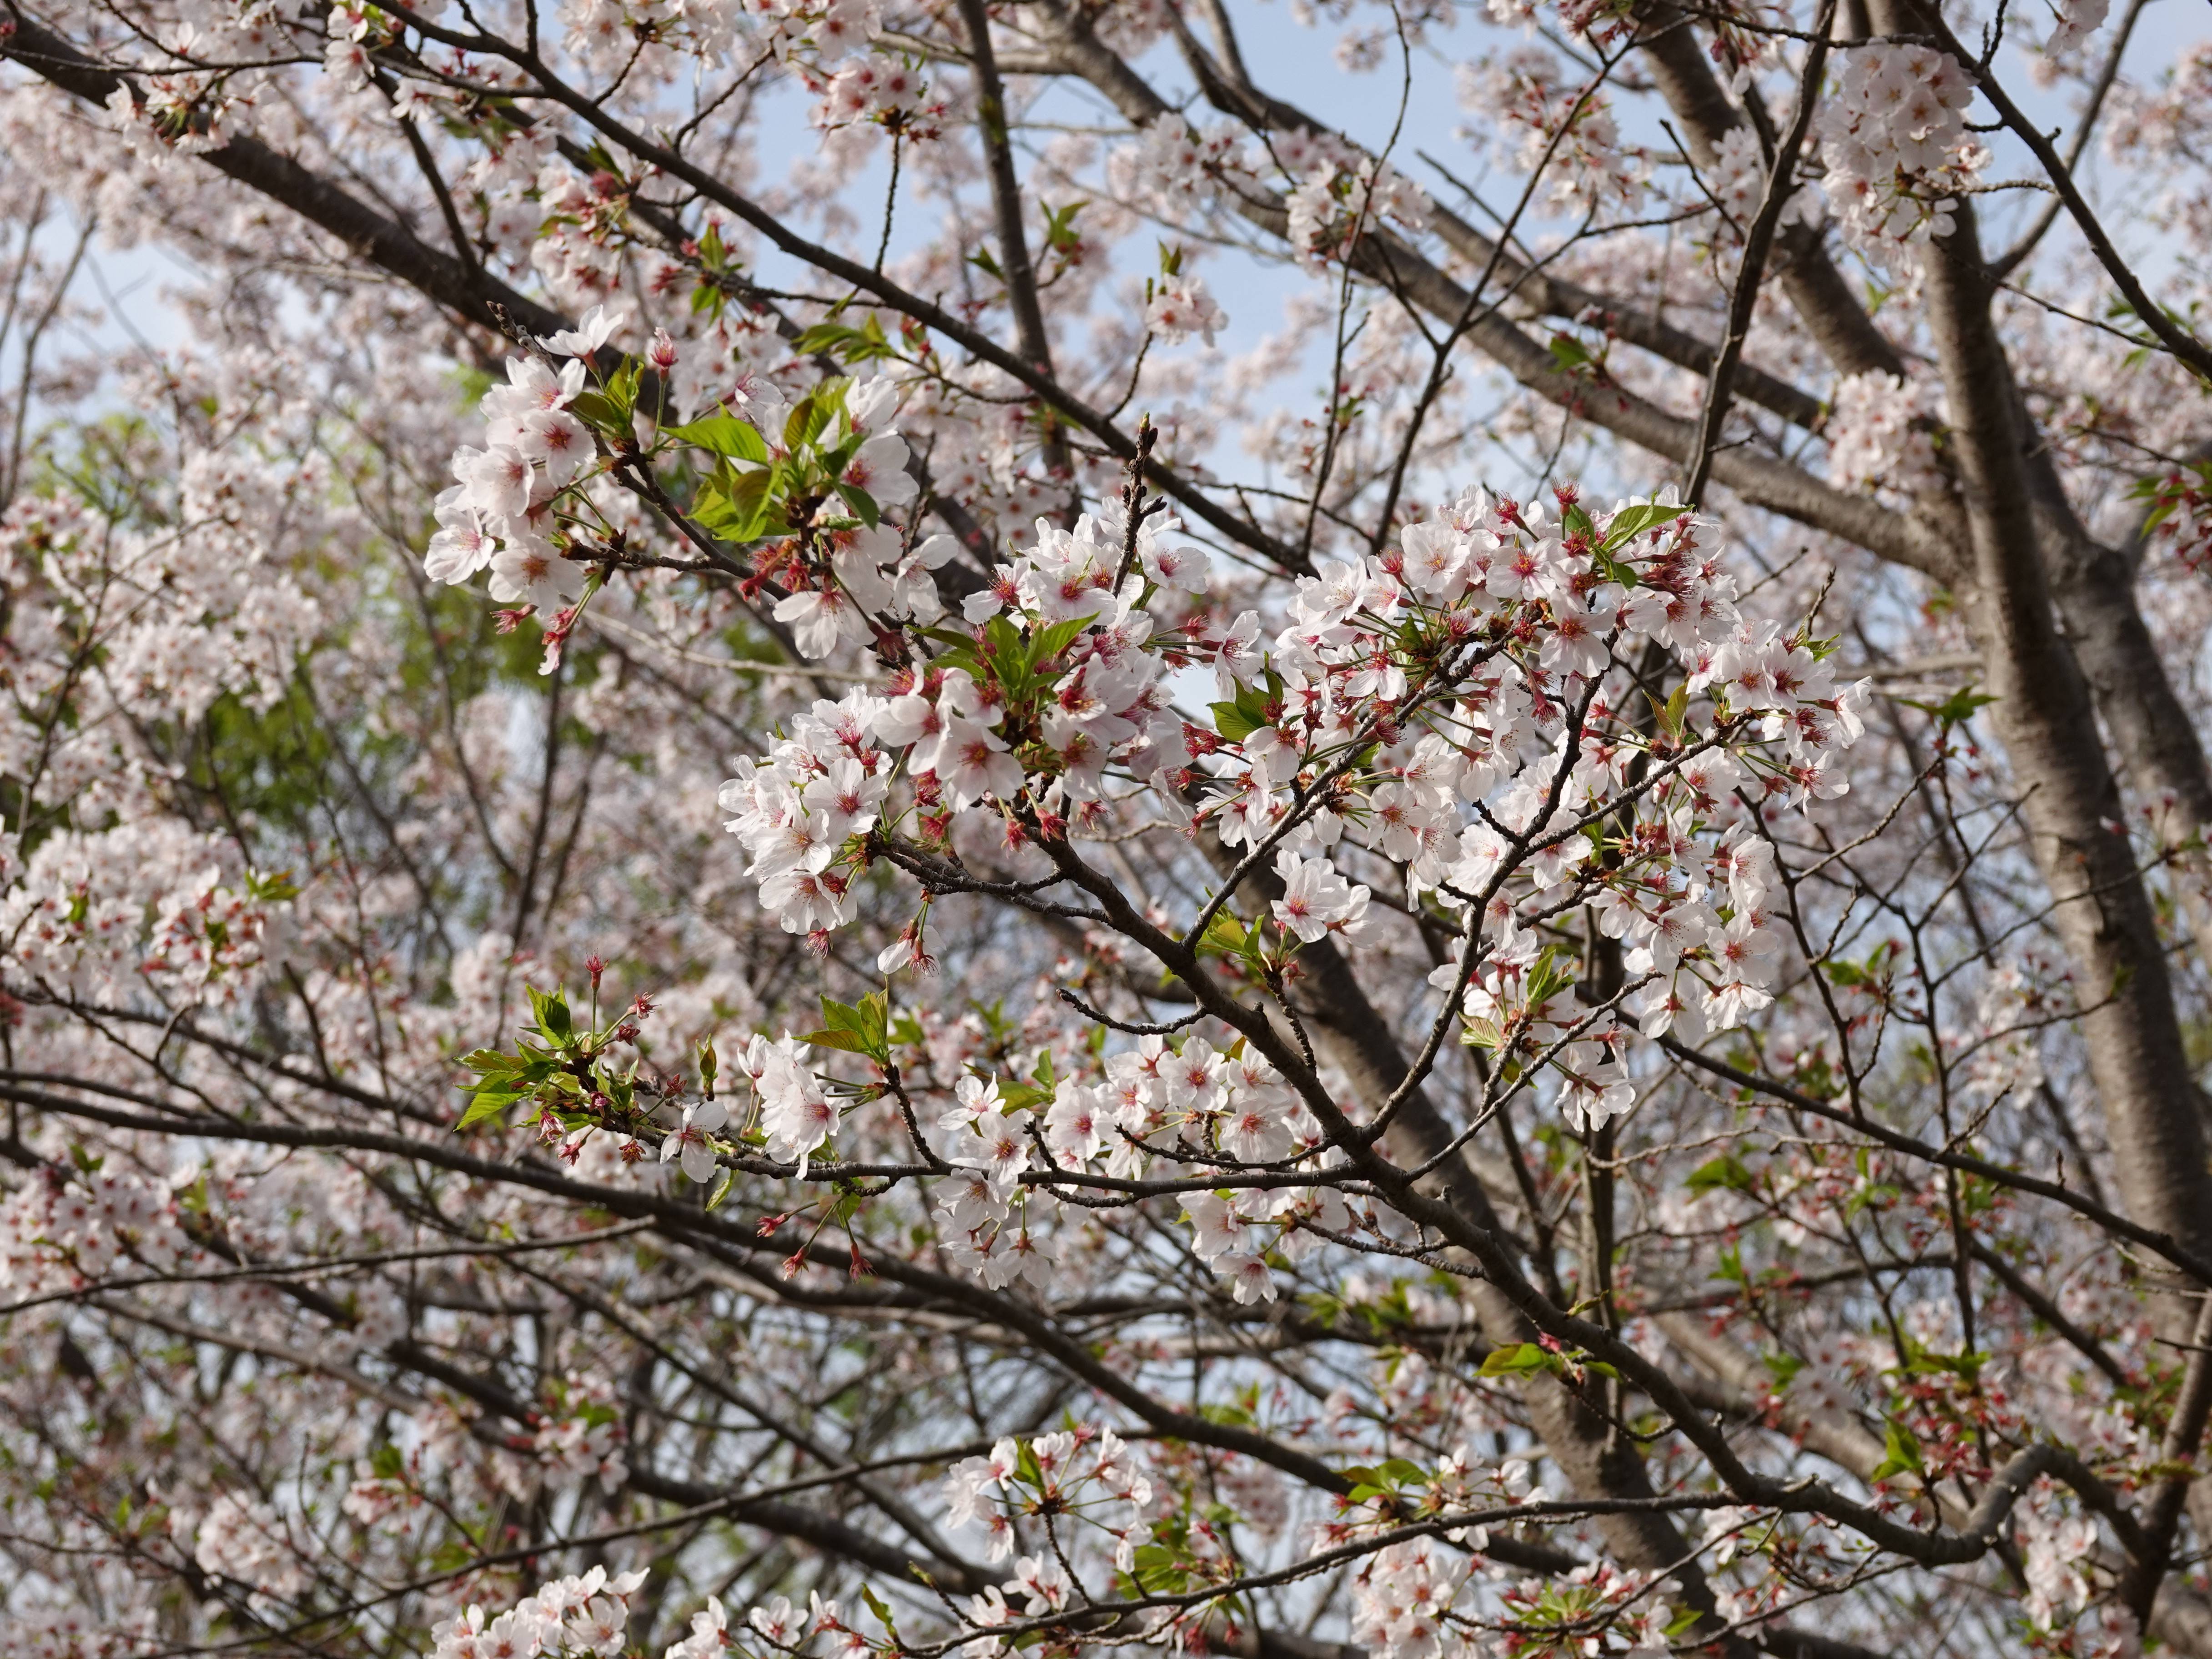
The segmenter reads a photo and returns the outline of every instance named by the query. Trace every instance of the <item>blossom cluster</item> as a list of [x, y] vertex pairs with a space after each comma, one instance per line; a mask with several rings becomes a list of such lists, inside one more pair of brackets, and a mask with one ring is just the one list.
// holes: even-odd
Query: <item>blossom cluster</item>
[[556, 497], [599, 459], [594, 434], [570, 407], [586, 387], [589, 355], [605, 344], [621, 324], [620, 316], [597, 310], [578, 335], [546, 343], [568, 355], [556, 369], [548, 356], [523, 352], [507, 359], [507, 383], [486, 392], [480, 407], [489, 426], [483, 447], [463, 447], [452, 459], [456, 484], [437, 496], [434, 510], [439, 527], [425, 552], [424, 570], [434, 580], [458, 585], [489, 568], [492, 598], [501, 603], [526, 602], [550, 618], [582, 596], [586, 571], [554, 543], [553, 506]]
[[1544, 204], [1550, 211], [1580, 216], [1607, 211], [1626, 215], [1640, 203], [1650, 177], [1650, 161], [1641, 147], [1625, 140], [1608, 99], [1593, 86], [1570, 82], [1552, 52], [1533, 44], [1520, 46], [1460, 70], [1458, 93], [1462, 106], [1483, 117], [1482, 140], [1512, 146], [1511, 165], [1523, 173], [1544, 173]]
[[1225, 326], [1228, 319], [1200, 276], [1178, 273], [1162, 276], [1151, 285], [1146, 313], [1146, 326], [1152, 334], [1167, 345], [1179, 344], [1194, 334], [1201, 335], [1208, 346], [1213, 344], [1216, 331]]
[[509, 1489], [526, 1501], [544, 1490], [560, 1491], [594, 1480], [605, 1492], [618, 1491], [629, 1476], [629, 1465], [622, 1449], [626, 1436], [604, 1382], [581, 1387], [571, 1377], [571, 1391], [581, 1396], [566, 1403], [566, 1413], [539, 1423], [531, 1437], [526, 1454], [506, 1463]]
[[1951, 234], [1955, 225], [1955, 197], [1988, 162], [1990, 153], [1968, 132], [1963, 116], [1972, 100], [1972, 86], [1962, 67], [1950, 55], [1929, 46], [1881, 44], [1855, 46], [1843, 53], [1834, 90], [1820, 112], [1816, 128], [1827, 171], [1823, 185], [1847, 240], [1871, 256]]
[[479, 1604], [435, 1627], [430, 1659], [535, 1659], [541, 1655], [566, 1659], [612, 1659], [625, 1650], [630, 1603], [647, 1580], [644, 1571], [628, 1571], [610, 1576], [604, 1567], [592, 1567], [587, 1573], [552, 1581], [507, 1611], [489, 1619]]
[[[1039, 1164], [1038, 1141], [1055, 1172], [1102, 1168], [1119, 1177], [1171, 1178], [1214, 1169], [1296, 1164], [1319, 1146], [1320, 1126], [1267, 1061], [1248, 1048], [1224, 1054], [1202, 1036], [1170, 1042], [1148, 1035], [1105, 1059], [1101, 1082], [1060, 1079], [1042, 1117], [1002, 1097], [999, 1084], [964, 1078], [937, 1127], [954, 1136], [942, 1152], [957, 1173], [939, 1188], [945, 1250], [951, 1260], [995, 1287], [1025, 1274], [1041, 1291], [1048, 1286], [1056, 1246], [1052, 1236], [1031, 1231], [1021, 1176]], [[1275, 1299], [1267, 1238], [1275, 1237], [1278, 1260], [1294, 1264], [1314, 1240], [1296, 1230], [1302, 1218], [1337, 1231], [1351, 1226], [1352, 1213], [1332, 1187], [1300, 1185], [1230, 1200], [1214, 1194], [1191, 1194], [1183, 1201], [1196, 1255], [1230, 1285], [1239, 1303]]]
[[1293, 246], [1310, 258], [1335, 259], [1349, 258], [1354, 244], [1389, 223], [1411, 231], [1426, 228], [1431, 208], [1425, 192], [1385, 159], [1327, 153], [1328, 147], [1316, 144], [1316, 158], [1287, 196], [1288, 235]]
[[[1694, 530], [1671, 505], [1623, 506], [1605, 522], [1641, 532], [1607, 531], [1572, 502], [1556, 523], [1541, 508], [1468, 496], [1442, 518], [1407, 527], [1395, 557], [1330, 562], [1299, 584], [1286, 627], [1265, 654], [1267, 692], [1214, 739], [1192, 744], [1192, 770], [1212, 775], [1205, 816], [1230, 847], [1279, 849], [1287, 892], [1275, 919], [1309, 943], [1323, 931], [1358, 935], [1362, 901], [1326, 860], [1340, 839], [1405, 866], [1408, 887], [1462, 918], [1467, 948], [1432, 981], [1448, 994], [1462, 985], [1469, 1024], [1485, 1042], [1618, 1042], [1581, 1021], [1572, 976], [1550, 973], [1533, 920], [1571, 894], [1595, 903], [1608, 935], [1626, 939], [1649, 1028], [1730, 1026], [1765, 1003], [1779, 942], [1769, 922], [1772, 860], [1735, 803], [1740, 789], [1799, 804], [1842, 793], [1836, 757], [1861, 735], [1864, 687], [1839, 687], [1812, 641], [1737, 622], [1731, 580], [1696, 552]], [[1640, 638], [1670, 651], [1686, 669], [1685, 693], [1708, 701], [1706, 729], [1681, 718], [1644, 742], [1607, 720], [1602, 688], [1620, 647]], [[1586, 1046], [1562, 1053], [1569, 1115], [1603, 1117], [1627, 1105], [1613, 1060]], [[1632, 823], [1607, 866], [1589, 831], [1625, 797]], [[1387, 734], [1387, 744], [1364, 769], [1345, 763], [1359, 745]], [[1391, 650], [1411, 626], [1433, 641], [1424, 654]]]
[[5, 1626], [0, 1628], [0, 1659], [124, 1659], [124, 1656], [145, 1650], [157, 1642], [155, 1616], [150, 1608], [122, 1613], [112, 1609], [96, 1613], [71, 1607], [25, 1604], [10, 1607]]
[[[891, 677], [884, 696], [857, 690], [836, 703], [819, 702], [763, 760], [746, 759], [719, 794], [730, 830], [745, 843], [764, 903], [792, 933], [825, 933], [849, 919], [845, 897], [884, 821], [894, 769], [907, 787], [902, 807], [925, 848], [947, 850], [965, 844], [1012, 856], [1035, 853], [1035, 830], [1018, 816], [1032, 767], [1049, 775], [1036, 804], [1050, 814], [1101, 797], [1109, 763], [1144, 773], [1158, 770], [1165, 744], [1180, 747], [1181, 725], [1158, 690], [1162, 657], [1146, 649], [1153, 619], [1139, 604], [1149, 586], [1188, 586], [1195, 580], [1190, 553], [1158, 546], [1148, 526], [1135, 568], [1115, 586], [1123, 540], [1111, 518], [1085, 516], [1072, 532], [1040, 520], [1037, 545], [963, 604], [977, 644]], [[802, 629], [826, 611], [865, 631], [868, 602], [883, 599], [872, 544], [857, 538], [833, 558], [834, 577], [811, 593], [784, 602]], [[1008, 606], [1060, 636], [1059, 650], [1033, 657], [1045, 636], [1033, 628], [1025, 641], [1003, 618]], [[927, 611], [925, 568], [902, 574], [914, 599]], [[885, 971], [915, 951], [911, 939], [887, 948]]]
[[[1016, 1517], [1048, 1516], [1055, 1527], [1081, 1527], [1110, 1540], [1115, 1566], [1127, 1572], [1151, 1532], [1146, 1516], [1154, 1500], [1154, 1485], [1112, 1427], [1085, 1424], [1075, 1429], [1034, 1437], [1025, 1443], [1012, 1437], [1000, 1439], [988, 1455], [964, 1458], [947, 1473], [943, 1489], [948, 1522], [957, 1527], [981, 1526], [988, 1536], [986, 1559], [994, 1565], [1013, 1557], [1017, 1546]], [[1005, 1593], [1024, 1593], [1033, 1601], [1032, 1613], [1066, 1605], [1067, 1578], [1048, 1558], [1020, 1559], [1016, 1582], [975, 1598], [979, 1610], [1004, 1606]], [[1002, 1617], [976, 1619], [981, 1625], [1004, 1621]]]
[[[1705, 187], [1724, 221], [1714, 241], [1723, 270], [1733, 270], [1733, 259], [1750, 230], [1764, 198], [1770, 170], [1753, 130], [1747, 124], [1730, 128], [1719, 140]], [[1810, 185], [1795, 185], [1783, 206], [1778, 222], [1783, 226], [1796, 223], [1817, 224], [1820, 216], [1818, 195]]]
[[199, 1252], [183, 1231], [173, 1195], [144, 1179], [118, 1171], [88, 1172], [75, 1180], [52, 1170], [19, 1186], [0, 1203], [0, 1290], [17, 1297], [93, 1285], [128, 1261], [155, 1272], [176, 1271], [198, 1258]]
[[1449, 1613], [1473, 1570], [1473, 1557], [1437, 1538], [1425, 1537], [1385, 1546], [1363, 1562], [1354, 1589], [1352, 1638], [1370, 1653], [1389, 1659], [1433, 1659], [1449, 1649], [1457, 1651], [1467, 1635], [1450, 1626]]
[[818, 99], [811, 117], [816, 125], [833, 131], [870, 123], [896, 133], [902, 141], [935, 137], [946, 110], [942, 100], [933, 100], [930, 86], [918, 73], [902, 64], [871, 57], [842, 63], [828, 75], [810, 76]]
[[1829, 445], [1829, 472], [1833, 482], [1849, 488], [1878, 489], [1912, 501], [1942, 489], [1946, 478], [1938, 466], [1929, 427], [1936, 413], [1934, 392], [1923, 382], [1873, 370], [1841, 377], [1832, 398], [1832, 410], [1825, 431]]
[[1243, 170], [1243, 140], [1235, 129], [1225, 124], [1209, 129], [1193, 128], [1180, 114], [1163, 114], [1144, 128], [1133, 143], [1117, 148], [1109, 158], [1108, 178], [1115, 193], [1124, 199], [1165, 215], [1174, 215], [1196, 206], [1214, 190], [1213, 181], [1225, 169]]
[[2043, 51], [2053, 58], [2075, 50], [2102, 27], [2109, 15], [2109, 0], [2051, 0], [2054, 27], [2044, 43]]
[[1249, 148], [1233, 125], [1194, 129], [1179, 115], [1168, 112], [1150, 122], [1132, 143], [1116, 148], [1108, 157], [1107, 176], [1116, 196], [1171, 222], [1179, 222], [1206, 204], [1224, 185], [1250, 187], [1263, 177], [1279, 177], [1289, 185], [1284, 201], [1289, 240], [1302, 253], [1316, 259], [1343, 258], [1354, 241], [1388, 223], [1413, 232], [1427, 226], [1431, 208], [1424, 191], [1387, 161], [1379, 161], [1332, 132], [1303, 127], [1268, 133], [1262, 151]]
[[282, 1516], [270, 1504], [232, 1492], [218, 1497], [198, 1525], [193, 1557], [202, 1570], [250, 1586], [258, 1596], [288, 1599], [298, 1596], [311, 1583], [305, 1553], [291, 1537]]

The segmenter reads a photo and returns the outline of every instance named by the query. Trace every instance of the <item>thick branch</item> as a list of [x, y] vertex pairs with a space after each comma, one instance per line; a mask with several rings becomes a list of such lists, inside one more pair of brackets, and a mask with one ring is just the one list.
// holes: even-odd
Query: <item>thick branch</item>
[[[503, 308], [520, 326], [539, 334], [568, 327], [568, 320], [496, 278], [422, 242], [411, 232], [301, 164], [249, 136], [240, 136], [196, 158], [286, 208], [342, 242], [355, 254], [465, 319], [495, 332], [503, 331], [497, 308]], [[118, 88], [131, 85], [11, 7], [0, 33], [0, 58], [13, 59], [57, 87], [94, 104], [102, 104]]]

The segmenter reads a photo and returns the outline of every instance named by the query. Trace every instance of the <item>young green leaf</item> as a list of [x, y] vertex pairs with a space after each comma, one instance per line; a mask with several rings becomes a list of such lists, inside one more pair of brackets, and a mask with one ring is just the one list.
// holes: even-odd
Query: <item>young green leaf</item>
[[1872, 1473], [1870, 1479], [1878, 1482], [1894, 1474], [1910, 1472], [1917, 1474], [1924, 1474], [1924, 1462], [1921, 1448], [1908, 1427], [1894, 1418], [1887, 1419], [1885, 1439], [1886, 1458]]
[[1686, 507], [1654, 502], [1631, 503], [1614, 514], [1608, 526], [1604, 548], [1608, 551], [1618, 550], [1648, 531], [1672, 521], [1689, 511]]
[[839, 482], [835, 487], [836, 492], [864, 525], [872, 529], [880, 525], [880, 511], [874, 499], [865, 489]]
[[522, 1097], [513, 1091], [486, 1085], [477, 1090], [469, 1105], [456, 1123], [456, 1133], [466, 1130], [479, 1123], [498, 1117]]
[[1210, 705], [1218, 733], [1226, 741], [1240, 742], [1261, 728], [1264, 722], [1247, 714], [1237, 702], [1217, 702]]
[[1534, 1342], [1504, 1346], [1492, 1351], [1480, 1369], [1479, 1375], [1485, 1377], [1522, 1376], [1542, 1370], [1558, 1370], [1564, 1368], [1559, 1357]]
[[719, 411], [701, 419], [666, 429], [668, 436], [732, 459], [763, 464], [770, 459], [768, 446], [759, 432], [750, 424], [726, 412]]

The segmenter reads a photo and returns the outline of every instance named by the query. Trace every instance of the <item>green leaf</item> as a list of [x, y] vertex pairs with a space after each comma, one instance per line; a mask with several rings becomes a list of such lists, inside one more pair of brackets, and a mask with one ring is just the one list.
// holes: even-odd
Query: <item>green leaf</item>
[[721, 1170], [705, 1206], [706, 1212], [711, 1213], [723, 1203], [729, 1194], [733, 1183], [734, 1170], [726, 1166]]
[[687, 510], [688, 516], [696, 523], [725, 539], [735, 540], [730, 531], [735, 521], [732, 504], [725, 492], [714, 483], [704, 483], [697, 489]]
[[787, 451], [795, 453], [812, 443], [830, 419], [830, 408], [826, 406], [825, 392], [831, 385], [839, 385], [839, 398], [842, 399], [842, 382], [824, 382], [793, 408], [785, 423], [784, 447]]
[[896, 350], [885, 334], [880, 319], [872, 313], [858, 332], [858, 337], [848, 343], [842, 355], [849, 363], [896, 356]]
[[1505, 1346], [1493, 1350], [1486, 1358], [1478, 1374], [1485, 1377], [1522, 1376], [1541, 1370], [1555, 1370], [1561, 1368], [1559, 1358], [1534, 1342]]
[[852, 432], [842, 442], [818, 453], [817, 460], [824, 475], [833, 479], [842, 475], [850, 465], [864, 440], [862, 434]]
[[1495, 1051], [1504, 1042], [1504, 1031], [1492, 1021], [1475, 1019], [1466, 1022], [1459, 1041], [1464, 1046]]
[[1732, 1154], [1723, 1154], [1700, 1166], [1691, 1173], [1684, 1184], [1690, 1192], [1699, 1194], [1717, 1189], [1750, 1191], [1756, 1187], [1756, 1177], [1750, 1170]]
[[818, 998], [824, 1024], [834, 1030], [859, 1031], [862, 1027], [862, 1018], [858, 1009], [829, 996], [825, 994]]
[[1242, 954], [1247, 947], [1247, 932], [1240, 920], [1225, 908], [1216, 913], [1210, 920], [1201, 938], [1202, 943], [1230, 954]]
[[1622, 547], [1643, 533], [1680, 517], [1689, 510], [1686, 507], [1654, 502], [1632, 503], [1614, 514], [1608, 525], [1604, 547], [1608, 551]]
[[738, 520], [736, 539], [749, 540], [763, 533], [772, 513], [774, 487], [779, 474], [763, 470], [730, 477], [725, 489]]
[[642, 362], [636, 357], [626, 357], [606, 384], [606, 393], [617, 410], [617, 422], [614, 435], [625, 438], [632, 435], [637, 398], [642, 379]]
[[740, 543], [753, 540], [763, 532], [774, 475], [770, 469], [756, 469], [741, 474], [724, 468], [714, 483], [702, 488], [695, 499], [690, 516], [703, 526], [727, 541]]
[[1218, 733], [1226, 741], [1240, 742], [1261, 727], [1264, 722], [1248, 714], [1237, 703], [1217, 702], [1210, 705]]
[[629, 422], [624, 412], [616, 400], [603, 392], [586, 390], [572, 399], [568, 406], [569, 411], [595, 430], [611, 436], [629, 436]]
[[872, 529], [880, 524], [880, 511], [874, 499], [865, 489], [840, 482], [835, 485], [836, 491], [865, 525]]
[[865, 1603], [887, 1632], [896, 1635], [895, 1616], [891, 1609], [869, 1586], [862, 1584], [861, 1594]]
[[1651, 705], [1656, 724], [1668, 737], [1679, 741], [1681, 736], [1687, 708], [1687, 685], [1685, 682], [1677, 684], [1663, 704], [1646, 693], [1647, 702]]
[[1056, 658], [1097, 619], [1091, 617], [1081, 616], [1064, 619], [1037, 629], [1029, 642], [1028, 660], [1032, 668]]
[[1943, 1373], [1960, 1376], [1970, 1382], [1977, 1378], [1991, 1357], [1988, 1352], [1971, 1351], [1955, 1354], [1924, 1348], [1916, 1343], [1911, 1346], [1900, 1369], [1907, 1374]]
[[853, 331], [848, 325], [832, 321], [817, 324], [802, 331], [791, 343], [793, 352], [799, 356], [834, 355], [843, 342]]
[[[1279, 676], [1271, 667], [1265, 672], [1265, 686], [1240, 685], [1232, 704], [1211, 704], [1217, 719], [1217, 728], [1228, 741], [1241, 741], [1253, 732], [1270, 724], [1268, 707], [1271, 701], [1279, 702], [1284, 694], [1284, 685]], [[1224, 708], [1235, 709], [1226, 726], [1222, 724]]]
[[1546, 946], [1525, 975], [1522, 992], [1529, 1006], [1536, 1007], [1575, 983], [1579, 976], [1579, 963], [1576, 959], [1563, 953], [1556, 946]]
[[478, 1089], [455, 1126], [455, 1133], [465, 1131], [479, 1123], [498, 1117], [522, 1097], [514, 1091], [486, 1086]]
[[557, 990], [549, 994], [528, 987], [527, 992], [537, 1028], [548, 1041], [557, 1046], [566, 1046], [571, 1039], [573, 1032], [572, 1015], [565, 1000], [565, 993]]
[[858, 1008], [862, 1022], [860, 1031], [872, 1042], [872, 1052], [883, 1058], [888, 1058], [890, 1035], [889, 999], [887, 991], [879, 990], [862, 998]]
[[1172, 1549], [1158, 1544], [1142, 1545], [1134, 1552], [1133, 1577], [1148, 1595], [1181, 1594], [1188, 1582], [1188, 1571], [1179, 1554]]
[[264, 902], [285, 902], [298, 896], [302, 890], [291, 878], [290, 871], [263, 873], [248, 870], [245, 878], [249, 896]]
[[816, 1046], [864, 1054], [882, 1062], [889, 1062], [888, 996], [879, 991], [863, 998], [859, 1006], [847, 1005], [824, 994], [819, 999], [825, 1028], [803, 1039]]
[[684, 442], [735, 460], [765, 464], [769, 459], [768, 445], [753, 425], [721, 410], [701, 419], [667, 429], [668, 435]]
[[1027, 654], [1024, 641], [1012, 622], [1002, 614], [990, 617], [984, 627], [985, 640], [990, 653], [1003, 663], [1027, 661]]
[[1079, 199], [1060, 209], [1053, 209], [1042, 204], [1046, 217], [1045, 238], [1047, 246], [1057, 252], [1067, 252], [1079, 242], [1079, 234], [1074, 229], [1073, 220], [1086, 203]]
[[1924, 1461], [1919, 1445], [1909, 1429], [1894, 1418], [1887, 1419], [1885, 1439], [1886, 1458], [1872, 1473], [1870, 1479], [1879, 1481], [1896, 1474], [1909, 1472], [1917, 1474], [1924, 1474]]
[[830, 355], [852, 364], [896, 355], [877, 317], [871, 313], [858, 328], [833, 320], [818, 323], [803, 331], [793, 341], [793, 349], [799, 356]]
[[1999, 700], [1994, 695], [1978, 693], [1971, 684], [1956, 690], [1939, 704], [1905, 698], [1898, 700], [1933, 716], [1945, 731], [1963, 723], [1980, 708]]

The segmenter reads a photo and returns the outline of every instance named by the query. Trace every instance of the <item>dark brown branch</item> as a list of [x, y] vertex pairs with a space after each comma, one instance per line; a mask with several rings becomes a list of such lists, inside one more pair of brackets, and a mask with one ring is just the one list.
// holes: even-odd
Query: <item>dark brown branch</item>
[[[244, 135], [198, 155], [198, 160], [292, 211], [341, 242], [352, 252], [472, 324], [503, 333], [498, 307], [532, 333], [550, 333], [568, 326], [567, 319], [490, 276], [427, 245], [409, 230], [298, 162]], [[125, 77], [104, 68], [9, 5], [7, 17], [0, 20], [0, 57], [15, 61], [48, 82], [94, 105], [104, 104], [118, 88], [130, 87], [135, 100], [142, 95]]]
[[1832, 25], [1835, 0], [1823, 0], [1814, 43], [1808, 47], [1799, 87], [1798, 101], [1788, 134], [1771, 160], [1762, 198], [1747, 236], [1737, 276], [1730, 295], [1726, 331], [1710, 380], [1682, 498], [1691, 507], [1700, 507], [1733, 394], [1733, 381], [1745, 345], [1776, 229], [1794, 193], [1798, 158], [1818, 100], [1827, 50], [1826, 33]]

